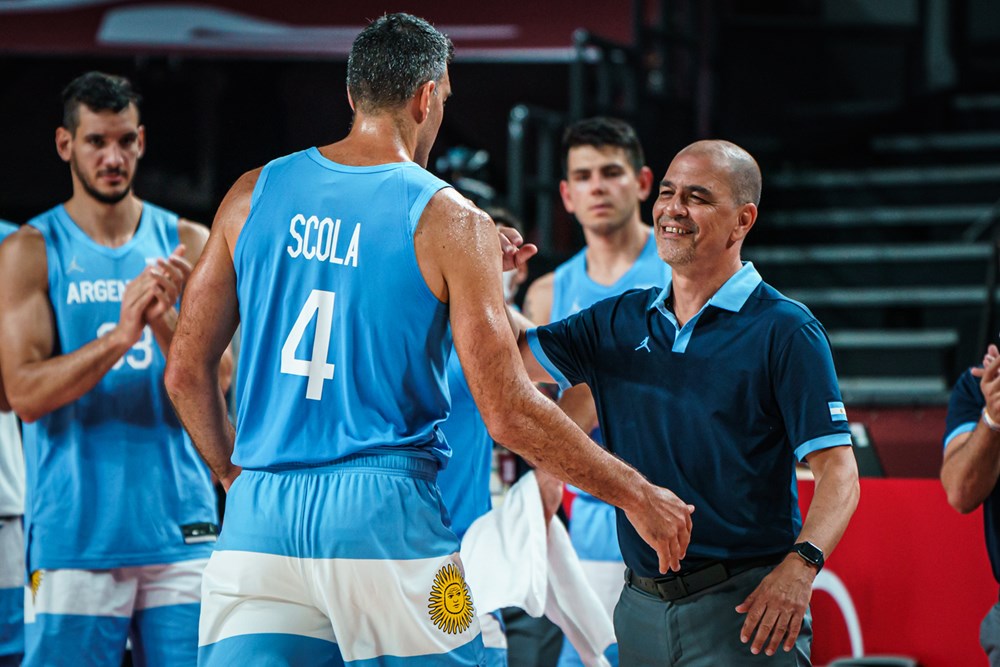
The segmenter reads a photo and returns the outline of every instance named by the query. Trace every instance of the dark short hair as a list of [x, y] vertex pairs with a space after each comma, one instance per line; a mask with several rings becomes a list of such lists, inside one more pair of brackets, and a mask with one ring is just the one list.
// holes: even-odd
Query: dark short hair
[[63, 110], [63, 126], [74, 134], [79, 124], [79, 106], [83, 104], [93, 111], [110, 111], [118, 113], [131, 104], [138, 110], [141, 97], [133, 88], [131, 82], [123, 77], [95, 71], [91, 71], [79, 76], [67, 85], [62, 92]]
[[562, 161], [563, 173], [566, 174], [568, 169], [568, 156], [571, 148], [582, 146], [590, 146], [601, 148], [608, 146], [620, 148], [624, 150], [634, 170], [637, 174], [645, 164], [644, 154], [636, 132], [630, 124], [619, 119], [607, 117], [593, 117], [578, 121], [568, 126], [564, 132], [562, 140]]
[[367, 112], [398, 107], [411, 98], [419, 87], [429, 81], [441, 81], [453, 54], [453, 46], [450, 39], [424, 20], [406, 13], [386, 14], [369, 25], [355, 38], [348, 60], [347, 83], [355, 107]]

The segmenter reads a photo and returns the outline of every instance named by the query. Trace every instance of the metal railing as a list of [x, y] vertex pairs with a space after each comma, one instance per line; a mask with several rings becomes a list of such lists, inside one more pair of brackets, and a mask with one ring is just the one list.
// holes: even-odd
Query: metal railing
[[988, 218], [988, 224], [977, 232], [990, 230], [992, 256], [987, 268], [985, 281], [986, 287], [986, 297], [983, 309], [977, 354], [985, 351], [988, 344], [993, 343], [1000, 343], [1000, 335], [997, 330], [997, 290], [1000, 279], [1000, 199], [991, 207]]
[[[512, 212], [523, 220], [533, 220], [537, 241], [542, 248], [552, 248], [552, 224], [560, 171], [558, 149], [561, 131], [567, 120], [565, 115], [547, 109], [525, 105], [516, 105], [510, 112], [508, 120], [508, 190], [507, 203]], [[528, 165], [533, 153], [535, 169], [529, 170]], [[533, 217], [526, 215], [533, 202]]]
[[570, 68], [570, 120], [574, 121], [592, 115], [612, 115], [628, 120], [635, 120], [639, 112], [641, 66], [636, 47], [622, 44], [601, 37], [584, 30], [576, 30], [573, 37], [576, 56]]

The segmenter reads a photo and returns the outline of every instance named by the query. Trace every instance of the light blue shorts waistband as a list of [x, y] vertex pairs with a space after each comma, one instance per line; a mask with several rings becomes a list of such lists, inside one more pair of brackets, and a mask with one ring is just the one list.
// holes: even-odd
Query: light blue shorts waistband
[[279, 466], [261, 469], [247, 469], [248, 471], [282, 475], [317, 476], [347, 472], [374, 472], [400, 475], [432, 482], [436, 480], [439, 465], [436, 459], [399, 453], [369, 452], [361, 452], [334, 461], [314, 465], [298, 466]]

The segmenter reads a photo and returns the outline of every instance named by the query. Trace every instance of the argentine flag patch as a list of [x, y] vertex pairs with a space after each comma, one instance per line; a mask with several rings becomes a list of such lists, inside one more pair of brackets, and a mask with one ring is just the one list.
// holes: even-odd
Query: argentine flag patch
[[847, 421], [846, 408], [842, 402], [829, 402], [828, 404], [830, 412], [831, 421], [835, 422], [840, 421]]

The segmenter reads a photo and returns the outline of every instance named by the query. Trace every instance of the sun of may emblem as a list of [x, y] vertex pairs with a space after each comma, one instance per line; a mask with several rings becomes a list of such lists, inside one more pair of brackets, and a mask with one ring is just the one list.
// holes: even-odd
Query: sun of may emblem
[[474, 616], [474, 608], [469, 590], [458, 567], [454, 564], [449, 563], [437, 572], [430, 594], [428, 609], [432, 622], [442, 631], [449, 634], [459, 634], [468, 629]]
[[30, 580], [30, 588], [32, 596], [32, 600], [34, 601], [37, 595], [43, 576], [42, 570], [36, 570], [31, 573]]

